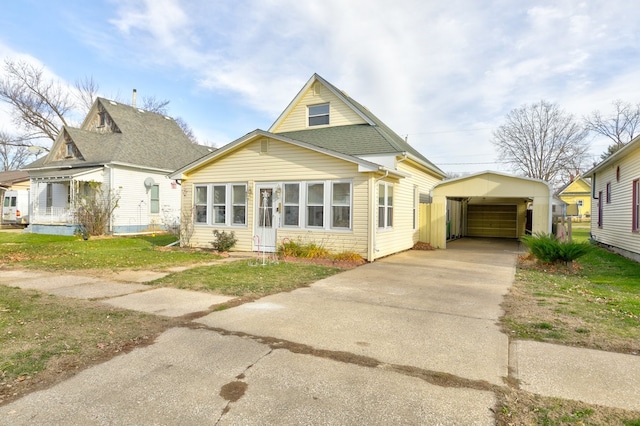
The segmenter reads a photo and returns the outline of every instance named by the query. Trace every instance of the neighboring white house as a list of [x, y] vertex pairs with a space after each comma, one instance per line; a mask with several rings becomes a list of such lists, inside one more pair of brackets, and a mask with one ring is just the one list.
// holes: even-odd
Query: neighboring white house
[[640, 261], [640, 137], [637, 137], [583, 175], [591, 178], [592, 195], [591, 230], [591, 235], [594, 240], [610, 247], [615, 251], [630, 258]]
[[36, 233], [71, 235], [77, 230], [76, 211], [81, 205], [83, 196], [90, 194], [98, 184], [106, 194], [116, 194], [119, 199], [118, 206], [114, 212], [108, 231], [112, 233], [133, 233], [162, 228], [165, 223], [179, 220], [181, 187], [174, 181], [167, 178], [168, 173], [211, 152], [209, 148], [192, 143], [172, 118], [98, 97], [80, 128], [63, 126], [48, 155], [37, 160], [23, 169], [29, 173], [31, 198], [29, 231]]

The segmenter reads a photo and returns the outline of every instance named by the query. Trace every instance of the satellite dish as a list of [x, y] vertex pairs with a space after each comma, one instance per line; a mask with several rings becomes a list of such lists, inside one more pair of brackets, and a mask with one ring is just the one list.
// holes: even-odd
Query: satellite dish
[[151, 177], [145, 178], [144, 185], [147, 190], [151, 189], [151, 188], [155, 183], [154, 179]]

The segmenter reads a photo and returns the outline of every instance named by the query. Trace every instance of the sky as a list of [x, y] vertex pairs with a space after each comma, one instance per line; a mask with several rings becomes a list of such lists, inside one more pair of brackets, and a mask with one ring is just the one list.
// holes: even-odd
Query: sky
[[[614, 99], [640, 103], [640, 25], [636, 24], [640, 3], [620, 0], [552, 0], [548, 1], [506, 0], [322, 0], [255, 0], [19, 0], [3, 2], [0, 14], [0, 59], [23, 60], [44, 68], [49, 76], [70, 87], [79, 79], [91, 77], [100, 85], [100, 96], [129, 103], [135, 87], [139, 98], [147, 96], [170, 100], [168, 115], [184, 118], [201, 142], [220, 147], [255, 129], [267, 130], [315, 72], [361, 103], [445, 172], [459, 174], [490, 170], [509, 172], [491, 143], [492, 134], [512, 109], [544, 100], [555, 103], [579, 119], [593, 111], [611, 112]], [[0, 131], [15, 133], [6, 104], [0, 106]], [[605, 139], [592, 137], [589, 141], [594, 162], [609, 145]]]

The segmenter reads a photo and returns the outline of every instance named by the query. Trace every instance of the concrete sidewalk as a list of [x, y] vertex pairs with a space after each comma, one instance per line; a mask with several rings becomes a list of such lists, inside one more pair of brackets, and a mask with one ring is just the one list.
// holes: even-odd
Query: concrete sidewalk
[[[497, 389], [508, 386], [507, 375], [519, 380], [521, 388], [534, 393], [639, 411], [640, 357], [524, 341], [510, 342], [499, 330], [500, 304], [513, 281], [518, 244], [509, 241], [461, 240], [450, 243], [447, 251], [408, 251], [322, 280], [309, 287], [270, 296], [228, 310], [213, 312], [194, 321], [205, 329], [176, 328], [165, 332], [152, 346], [141, 348], [84, 371], [68, 381], [0, 407], [0, 424], [212, 424], [325, 424], [329, 423], [404, 424], [492, 424]], [[158, 274], [147, 272], [123, 273], [115, 280], [27, 271], [0, 271], [0, 284], [35, 289], [67, 297], [75, 297], [166, 316], [179, 316], [210, 310], [212, 306], [228, 301], [228, 297], [167, 288], [154, 288], [140, 283]], [[437, 386], [422, 377], [444, 377]]]

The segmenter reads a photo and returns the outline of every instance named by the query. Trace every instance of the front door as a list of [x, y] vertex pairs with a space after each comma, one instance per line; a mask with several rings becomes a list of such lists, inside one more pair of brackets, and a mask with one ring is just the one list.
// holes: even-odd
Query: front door
[[279, 216], [276, 186], [272, 184], [258, 184], [256, 187], [257, 196], [256, 197], [256, 206], [255, 225], [254, 250], [261, 251], [272, 252], [276, 252], [276, 230], [279, 224]]

